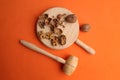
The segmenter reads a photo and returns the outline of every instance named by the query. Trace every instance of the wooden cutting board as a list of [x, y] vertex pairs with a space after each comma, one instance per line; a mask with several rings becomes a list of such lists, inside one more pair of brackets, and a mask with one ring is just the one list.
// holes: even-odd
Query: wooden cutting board
[[[66, 37], [66, 43], [67, 44], [63, 45], [52, 46], [50, 40], [44, 39], [39, 39], [43, 44], [50, 48], [60, 50], [60, 49], [64, 49], [70, 46], [77, 40], [79, 32], [79, 24], [78, 20], [74, 23], [70, 23], [64, 22], [65, 28], [61, 27], [59, 28], [63, 30], [63, 31], [62, 35], [63, 33]], [[73, 13], [69, 10], [64, 8], [58, 7], [53, 7], [55, 8], [51, 8], [47, 10], [44, 12], [43, 13], [43, 14], [47, 14], [50, 16], [48, 17], [53, 17], [54, 16], [55, 17], [59, 14], [64, 14], [68, 15], [71, 14], [75, 14]], [[44, 29], [40, 28], [39, 23], [37, 20], [36, 29], [37, 27], [36, 32], [38, 33], [40, 31], [49, 32], [50, 30], [51, 29], [47, 26], [46, 25]], [[41, 13], [40, 17], [42, 15]]]

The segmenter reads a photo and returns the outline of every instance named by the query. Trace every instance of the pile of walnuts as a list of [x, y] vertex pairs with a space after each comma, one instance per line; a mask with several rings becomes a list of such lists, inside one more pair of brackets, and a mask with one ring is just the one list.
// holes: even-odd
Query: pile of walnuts
[[73, 23], [76, 22], [77, 19], [75, 15], [73, 14], [68, 15], [64, 14], [59, 14], [55, 17], [54, 15], [51, 19], [51, 16], [50, 18], [48, 14], [44, 14], [40, 16], [39, 17], [38, 22], [39, 26], [41, 29], [45, 29], [45, 26], [48, 26], [50, 28], [50, 32], [46, 32], [40, 31], [37, 33], [40, 40], [41, 39], [45, 39], [50, 40], [52, 46], [63, 45], [67, 44], [66, 43], [66, 37], [63, 33], [63, 31], [59, 28], [58, 27], [58, 26], [61, 27], [65, 28], [65, 24], [64, 26], [63, 24], [65, 21], [69, 23]]

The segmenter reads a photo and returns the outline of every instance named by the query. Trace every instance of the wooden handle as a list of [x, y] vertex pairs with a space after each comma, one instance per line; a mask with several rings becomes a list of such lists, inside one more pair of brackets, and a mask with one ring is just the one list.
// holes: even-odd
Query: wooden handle
[[30, 49], [45, 55], [61, 63], [65, 64], [66, 61], [64, 59], [54, 55], [42, 49], [31, 43], [24, 40], [20, 40], [20, 43], [29, 48]]
[[85, 50], [91, 54], [95, 54], [95, 50], [81, 41], [78, 39], [77, 38], [76, 43], [80, 46]]

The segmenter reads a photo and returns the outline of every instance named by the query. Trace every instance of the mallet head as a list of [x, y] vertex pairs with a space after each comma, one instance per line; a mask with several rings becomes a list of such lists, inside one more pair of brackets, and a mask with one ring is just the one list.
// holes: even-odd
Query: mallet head
[[70, 75], [74, 72], [77, 66], [78, 62], [78, 58], [75, 56], [71, 56], [67, 58], [69, 59], [66, 60], [66, 62], [63, 67], [63, 70], [65, 74]]

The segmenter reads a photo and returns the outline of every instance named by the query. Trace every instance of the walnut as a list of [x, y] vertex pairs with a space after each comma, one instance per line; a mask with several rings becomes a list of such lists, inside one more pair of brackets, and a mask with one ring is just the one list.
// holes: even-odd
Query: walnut
[[44, 18], [47, 19], [48, 18], [48, 14], [43, 14]]
[[58, 42], [52, 39], [51, 42], [52, 46], [57, 46], [58, 44]]
[[80, 30], [84, 32], [88, 32], [91, 28], [90, 24], [84, 24], [80, 26]]
[[65, 45], [66, 43], [66, 36], [65, 35], [61, 35], [59, 38], [59, 42], [61, 45]]
[[53, 32], [54, 33], [58, 35], [62, 34], [63, 31], [59, 28], [54, 27]]
[[45, 33], [43, 31], [39, 31], [41, 32], [38, 32], [38, 37], [41, 39], [45, 39]]
[[73, 14], [71, 14], [65, 17], [65, 21], [69, 23], [75, 23], [77, 19], [77, 17]]
[[53, 20], [51, 18], [47, 18], [46, 20], [45, 18], [45, 25], [49, 25], [51, 20]]
[[50, 32], [46, 32], [45, 34], [45, 38], [49, 40], [52, 33]]
[[64, 13], [61, 15], [65, 16], [68, 14]]
[[38, 21], [40, 28], [44, 28], [45, 24], [49, 21], [47, 20], [48, 18], [48, 14], [44, 14], [40, 16], [39, 17]]
[[60, 20], [67, 14], [65, 13], [63, 14], [59, 14], [57, 15], [57, 19]]
[[47, 19], [48, 18], [48, 14], [41, 14], [43, 15], [39, 16], [39, 19]]
[[52, 40], [51, 38], [51, 45], [53, 46], [57, 46], [58, 44], [58, 37], [54, 36]]
[[53, 27], [58, 27], [60, 24], [60, 26], [64, 24], [62, 23], [65, 21], [61, 20], [66, 14], [59, 14], [55, 17], [57, 18], [52, 18], [51, 23], [50, 21], [50, 25], [55, 26]]
[[54, 39], [54, 35], [51, 34], [50, 36], [50, 40]]
[[40, 28], [44, 28], [45, 24], [45, 23], [43, 19], [38, 20], [39, 24], [38, 22]]
[[43, 32], [44, 31], [41, 31], [37, 32], [37, 35], [40, 36]]
[[49, 26], [52, 26], [57, 27], [57, 26], [55, 22], [56, 21], [52, 19], [49, 24], [51, 25]]
[[57, 17], [58, 20], [61, 20], [62, 16], [62, 14], [58, 14]]
[[57, 19], [53, 19], [54, 25], [54, 27], [58, 27], [59, 25], [59, 20]]

